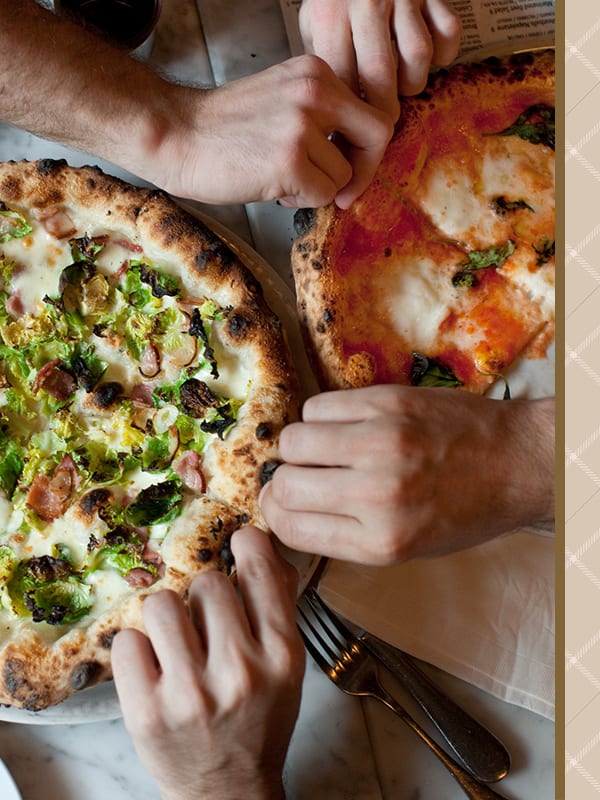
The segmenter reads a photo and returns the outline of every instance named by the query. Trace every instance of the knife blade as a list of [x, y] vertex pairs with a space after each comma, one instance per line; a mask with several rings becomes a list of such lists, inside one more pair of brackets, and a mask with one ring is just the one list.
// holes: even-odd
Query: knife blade
[[483, 725], [475, 719], [436, 686], [426, 674], [419, 668], [411, 656], [364, 630], [359, 630], [356, 635], [367, 648], [400, 682], [412, 695], [428, 716], [457, 756], [471, 773], [482, 782], [491, 783], [498, 781], [507, 775], [510, 768], [510, 755], [503, 743]]

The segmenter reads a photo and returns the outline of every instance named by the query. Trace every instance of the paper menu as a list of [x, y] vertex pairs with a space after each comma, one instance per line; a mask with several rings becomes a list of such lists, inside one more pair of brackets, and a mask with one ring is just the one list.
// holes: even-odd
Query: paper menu
[[[459, 58], [496, 47], [510, 46], [514, 45], [515, 49], [540, 45], [550, 45], [554, 42], [555, 8], [554, 0], [446, 0], [462, 18], [463, 28]], [[298, 26], [298, 12], [303, 0], [279, 0], [292, 55], [298, 55], [304, 52], [302, 41]]]

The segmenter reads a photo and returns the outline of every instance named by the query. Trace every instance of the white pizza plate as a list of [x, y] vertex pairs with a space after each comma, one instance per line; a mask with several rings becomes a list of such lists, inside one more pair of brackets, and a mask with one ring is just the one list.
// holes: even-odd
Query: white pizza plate
[[0, 796], [1, 800], [22, 800], [22, 796], [19, 792], [15, 783], [9, 771], [3, 761], [0, 758]]
[[[269, 264], [242, 239], [217, 221], [186, 205], [186, 210], [195, 215], [223, 239], [248, 267], [262, 286], [266, 302], [283, 324], [300, 382], [302, 396], [307, 397], [318, 392], [318, 386], [307, 358], [297, 317], [295, 299], [291, 290]], [[0, 706], [0, 720], [24, 724], [52, 725], [57, 724], [81, 724], [116, 719], [122, 716], [114, 684], [109, 681], [100, 685], [79, 692], [58, 705], [36, 712], [10, 707]], [[314, 555], [292, 551], [278, 543], [279, 548], [286, 559], [294, 565], [299, 574], [299, 593], [303, 590], [315, 570], [320, 558]], [[0, 800], [12, 800], [11, 796], [7, 798], [0, 790]]]

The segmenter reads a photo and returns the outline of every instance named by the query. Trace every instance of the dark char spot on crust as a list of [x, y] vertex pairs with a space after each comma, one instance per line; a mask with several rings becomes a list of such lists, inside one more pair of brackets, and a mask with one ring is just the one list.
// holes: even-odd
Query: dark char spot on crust
[[199, 271], [204, 272], [210, 262], [218, 264], [221, 269], [226, 269], [234, 262], [235, 258], [231, 250], [214, 234], [207, 234], [207, 244], [205, 248], [198, 252], [195, 258], [196, 265]]
[[23, 674], [24, 670], [22, 662], [17, 659], [8, 659], [5, 665], [4, 672], [4, 682], [7, 689], [11, 695], [16, 696], [19, 690], [24, 687], [28, 689], [29, 685]]
[[293, 224], [295, 232], [299, 236], [303, 236], [313, 227], [315, 220], [315, 210], [311, 208], [301, 208], [296, 211], [293, 218]]
[[79, 663], [73, 670], [70, 677], [70, 683], [73, 689], [80, 690], [93, 683], [100, 673], [102, 668], [98, 662], [93, 661]]
[[58, 171], [62, 168], [67, 166], [67, 161], [64, 159], [42, 159], [37, 164], [37, 170], [40, 175], [45, 176], [51, 175]]
[[235, 560], [230, 546], [231, 534], [230, 534], [224, 538], [222, 547], [219, 554], [220, 569], [228, 574], [230, 574], [233, 569], [235, 564]]
[[106, 631], [100, 634], [98, 638], [98, 644], [103, 648], [107, 650], [111, 648], [113, 640], [117, 633], [119, 629], [114, 629], [109, 631]]
[[238, 312], [229, 317], [228, 326], [230, 334], [235, 338], [243, 338], [250, 324], [248, 319]]
[[270, 424], [266, 422], [262, 422], [257, 425], [255, 433], [257, 439], [261, 440], [265, 440], [269, 439], [273, 436], [273, 432]]
[[4, 682], [7, 690], [13, 697], [21, 702], [24, 709], [32, 711], [37, 711], [45, 705], [43, 697], [34, 692], [31, 685], [25, 676], [25, 665], [19, 659], [8, 659], [4, 668]]
[[263, 486], [270, 481], [273, 477], [274, 473], [279, 466], [281, 462], [275, 459], [264, 462], [260, 469], [259, 478], [261, 486]]

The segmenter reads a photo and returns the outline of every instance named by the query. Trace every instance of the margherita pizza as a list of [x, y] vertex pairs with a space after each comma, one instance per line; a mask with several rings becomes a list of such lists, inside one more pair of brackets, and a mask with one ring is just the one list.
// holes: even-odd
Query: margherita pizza
[[433, 386], [458, 386], [481, 394], [521, 356], [542, 357], [554, 336], [555, 208], [554, 179], [554, 51], [547, 50], [459, 65], [433, 74], [424, 93], [402, 101], [401, 119], [372, 185], [344, 212], [332, 205], [319, 210], [298, 212], [295, 221], [300, 238], [293, 245], [292, 262], [301, 320], [323, 389], [386, 383]]
[[261, 521], [256, 497], [277, 464], [277, 440], [281, 427], [296, 416], [296, 383], [281, 323], [265, 304], [258, 282], [219, 238], [160, 192], [131, 186], [90, 167], [76, 169], [56, 161], [0, 163], [0, 703], [37, 711], [110, 676], [110, 646], [115, 633], [125, 626], [141, 627], [141, 601], [146, 594], [168, 586], [184, 596], [192, 576], [205, 569], [233, 570], [229, 537], [241, 524]]

